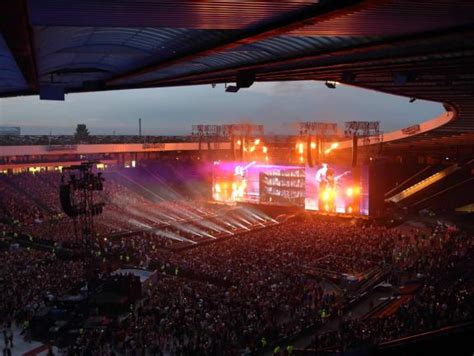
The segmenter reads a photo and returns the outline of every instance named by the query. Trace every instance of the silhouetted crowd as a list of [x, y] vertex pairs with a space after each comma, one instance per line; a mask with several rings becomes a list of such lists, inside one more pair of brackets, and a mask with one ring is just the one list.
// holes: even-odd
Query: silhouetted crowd
[[[187, 354], [230, 355], [271, 348], [277, 353], [289, 351], [290, 340], [312, 325], [317, 329], [331, 320], [339, 320], [338, 330], [313, 334], [311, 347], [318, 349], [347, 349], [363, 343], [374, 344], [468, 320], [473, 319], [472, 280], [462, 277], [473, 275], [472, 236], [442, 224], [425, 228], [405, 227], [401, 228], [361, 225], [353, 221], [304, 215], [264, 228], [265, 215], [251, 210], [210, 207], [197, 201], [183, 199], [161, 201], [154, 195], [148, 198], [118, 178], [109, 180], [106, 189], [107, 209], [97, 224], [101, 244], [100, 259], [106, 264], [108, 255], [118, 255], [123, 264], [158, 270], [158, 280], [131, 309], [104, 332], [85, 330], [64, 352], [71, 355], [82, 353], [108, 355], [117, 352], [133, 355]], [[36, 312], [81, 283], [85, 277], [82, 262], [59, 258], [56, 248], [40, 252], [32, 245], [19, 246], [13, 234], [26, 234], [62, 245], [70, 242], [74, 234], [60, 210], [57, 194], [59, 172], [0, 177], [1, 207], [2, 237], [0, 282], [3, 291], [0, 303], [0, 322], [15, 323], [28, 330], [28, 322]], [[409, 300], [390, 315], [365, 319], [346, 317], [350, 302], [361, 293], [360, 286], [378, 272], [387, 274], [387, 281], [397, 284], [402, 278], [416, 281], [421, 287]], [[184, 250], [169, 248], [174, 244], [183, 242], [181, 237], [193, 241]], [[134, 228], [142, 232], [111, 238], [113, 234], [131, 232]]]

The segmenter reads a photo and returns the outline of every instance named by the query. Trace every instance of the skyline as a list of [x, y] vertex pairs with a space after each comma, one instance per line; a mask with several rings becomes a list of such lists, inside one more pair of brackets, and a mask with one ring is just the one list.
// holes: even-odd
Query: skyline
[[73, 134], [76, 124], [85, 123], [92, 134], [138, 134], [138, 118], [142, 118], [142, 130], [144, 135], [178, 135], [189, 134], [193, 124], [221, 124], [246, 121], [264, 124], [266, 134], [296, 133], [295, 123], [301, 121], [322, 121], [337, 122], [341, 128], [343, 122], [357, 120], [380, 121], [382, 130], [388, 132], [430, 119], [445, 111], [440, 103], [418, 100], [413, 103], [408, 102], [409, 98], [396, 96], [339, 84], [335, 90], [326, 88], [323, 82], [310, 81], [291, 82], [255, 83], [250, 89], [243, 89], [235, 94], [224, 92], [224, 85], [218, 85], [214, 88], [208, 85], [188, 87], [125, 90], [121, 91], [69, 94], [64, 102], [42, 101], [36, 96], [0, 99], [0, 126], [20, 126], [23, 134], [69, 134]]

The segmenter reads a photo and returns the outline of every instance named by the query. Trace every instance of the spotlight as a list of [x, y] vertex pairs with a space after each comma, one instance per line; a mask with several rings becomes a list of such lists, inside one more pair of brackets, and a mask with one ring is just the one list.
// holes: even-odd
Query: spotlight
[[336, 87], [338, 83], [335, 81], [326, 81], [325, 83], [326, 87], [332, 89], [336, 89]]
[[329, 200], [330, 196], [330, 192], [327, 190], [326, 189], [323, 193], [322, 198], [322, 200], [326, 202], [327, 201]]
[[347, 187], [346, 194], [348, 197], [352, 197], [354, 193], [353, 188], [349, 187], [348, 189]]

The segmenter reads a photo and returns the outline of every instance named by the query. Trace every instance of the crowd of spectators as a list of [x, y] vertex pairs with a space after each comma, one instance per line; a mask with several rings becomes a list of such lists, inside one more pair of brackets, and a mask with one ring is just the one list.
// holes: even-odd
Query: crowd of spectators
[[[121, 172], [106, 173], [105, 193], [98, 194], [97, 200], [105, 202], [106, 206], [104, 213], [95, 219], [95, 231], [98, 236], [105, 237], [137, 231], [137, 238], [145, 231], [149, 231], [155, 244], [166, 246], [184, 240], [194, 242], [205, 237], [211, 238], [231, 233], [236, 227], [223, 226], [218, 216], [229, 213], [225, 210], [183, 196], [177, 197], [173, 191], [176, 200], [168, 200], [138, 183], [130, 187], [123, 183], [131, 180]], [[4, 236], [9, 233], [24, 234], [36, 239], [47, 240], [62, 246], [71, 247], [78, 246], [82, 243], [76, 239], [74, 227], [69, 217], [62, 211], [59, 198], [60, 172], [48, 171], [49, 172], [26, 173], [7, 175], [0, 175], [0, 191], [2, 198], [0, 205], [0, 233]], [[255, 221], [248, 223], [241, 221], [239, 226], [252, 225]], [[150, 178], [155, 187], [163, 185]]]
[[8, 250], [0, 251], [0, 284], [2, 288], [2, 296], [0, 302], [0, 322], [6, 323], [16, 322], [20, 325], [29, 319], [51, 300], [67, 293], [70, 289], [81, 282], [83, 277], [83, 268], [81, 263], [77, 261], [70, 261], [59, 259], [51, 253], [29, 249], [22, 249], [17, 246], [11, 246]]
[[[366, 319], [356, 318], [343, 319], [337, 330], [316, 335], [313, 341], [313, 347], [320, 350], [328, 350], [333, 349], [344, 350], [365, 345], [376, 345], [380, 343], [440, 328], [446, 326], [474, 319], [474, 295], [473, 291], [474, 281], [474, 255], [472, 238], [464, 233], [449, 233], [442, 226], [437, 226], [435, 232], [422, 241], [410, 245], [397, 253], [398, 270], [407, 273], [419, 280], [422, 286], [418, 292], [408, 298], [408, 302], [399, 306], [394, 312], [387, 315], [370, 317]], [[412, 263], [406, 265], [404, 256], [415, 256]]]
[[[82, 334], [66, 353], [73, 354], [79, 349], [108, 354], [112, 349], [129, 354], [218, 354], [223, 355], [254, 351], [269, 347], [284, 347], [280, 340], [287, 340], [311, 326], [317, 328], [336, 318], [342, 319], [338, 331], [315, 335], [313, 343], [314, 348], [349, 348], [362, 342], [375, 343], [473, 318], [471, 281], [456, 276], [461, 262], [472, 259], [472, 240], [469, 235], [441, 224], [423, 229], [414, 227], [400, 229], [358, 224], [351, 220], [303, 215], [279, 224], [261, 224], [263, 213], [258, 217], [246, 210], [215, 208], [194, 200], [160, 200], [153, 194], [148, 197], [113, 177], [105, 182], [107, 209], [96, 225], [102, 247], [100, 258], [106, 262], [109, 254], [119, 255], [123, 263], [158, 270], [158, 280], [130, 310], [129, 315], [99, 336], [90, 330]], [[54, 249], [47, 252], [16, 246], [14, 238], [9, 247], [0, 252], [0, 280], [4, 291], [0, 304], [0, 321], [23, 323], [42, 307], [83, 281], [84, 275], [82, 263], [58, 258]], [[74, 235], [70, 222], [61, 212], [58, 198], [59, 172], [0, 177], [1, 202], [0, 219], [3, 231], [28, 234], [60, 244], [70, 242]], [[372, 269], [385, 270], [390, 281], [399, 281], [401, 276], [419, 281], [424, 287], [408, 302], [387, 318], [362, 320], [343, 317], [354, 294], [344, 288], [332, 289], [324, 279], [305, 272], [312, 269], [330, 271], [341, 276], [358, 275], [364, 280], [366, 271]], [[191, 239], [196, 247], [178, 251], [168, 248], [181, 238]], [[200, 240], [219, 233], [226, 237], [215, 243], [197, 244]], [[139, 234], [129, 233], [134, 229], [142, 230]]]
[[[292, 221], [285, 224], [253, 232], [217, 243], [188, 250], [179, 254], [162, 251], [143, 251], [137, 253], [162, 264], [164, 268], [179, 271], [191, 271], [196, 275], [208, 277], [212, 284], [198, 280], [165, 275], [137, 312], [134, 322], [124, 325], [123, 332], [129, 342], [122, 345], [126, 350], [147, 348], [165, 350], [176, 353], [229, 354], [254, 350], [298, 333], [311, 325], [323, 325], [325, 321], [343, 314], [349, 300], [348, 293], [327, 292], [324, 282], [304, 274], [302, 267], [328, 255], [354, 259], [370, 259], [372, 264], [384, 268], [388, 266], [393, 273], [403, 273], [414, 278], [420, 278], [427, 283], [447, 264], [454, 267], [471, 249], [472, 243], [465, 234], [455, 234], [440, 226], [430, 232], [413, 228], [403, 231], [381, 227], [362, 227], [338, 220], [331, 221], [308, 217], [301, 221]], [[473, 314], [469, 309], [459, 313], [460, 305], [450, 305], [452, 312], [431, 318], [438, 320], [436, 326], [471, 318]], [[379, 334], [370, 340], [376, 342], [400, 335], [388, 331], [392, 318], [369, 326], [378, 326]], [[403, 324], [419, 320], [415, 317], [397, 326], [406, 334], [422, 329], [413, 327], [404, 328]], [[348, 264], [344, 262], [330, 267], [340, 274], [346, 273]], [[348, 327], [358, 341], [368, 340], [364, 334], [358, 335], [355, 328]], [[443, 295], [431, 294], [432, 302], [441, 304]], [[434, 327], [426, 320], [420, 322], [428, 328]], [[377, 330], [364, 325], [361, 330]], [[423, 300], [425, 288], [417, 301]], [[412, 309], [404, 315], [412, 315]], [[453, 284], [454, 291], [459, 287]]]

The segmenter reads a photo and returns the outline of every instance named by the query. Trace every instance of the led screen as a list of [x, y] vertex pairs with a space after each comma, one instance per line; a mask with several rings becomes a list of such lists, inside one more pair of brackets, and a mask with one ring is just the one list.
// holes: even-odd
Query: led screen
[[350, 166], [335, 165], [328, 163], [323, 163], [314, 167], [306, 167], [306, 191], [305, 208], [309, 210], [314, 210], [326, 212], [368, 215], [368, 171], [367, 167], [359, 167], [358, 172], [352, 170]]
[[215, 162], [213, 169], [213, 183], [212, 194], [214, 200], [225, 202], [246, 202], [260, 204], [287, 205], [329, 213], [343, 213], [355, 215], [368, 215], [368, 170], [366, 166], [354, 170], [349, 166], [325, 163], [312, 167], [273, 165], [264, 165], [253, 162]]

